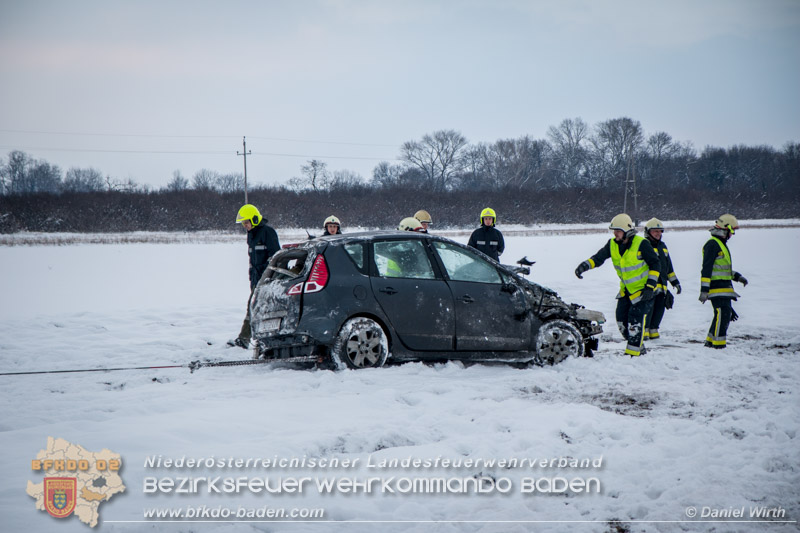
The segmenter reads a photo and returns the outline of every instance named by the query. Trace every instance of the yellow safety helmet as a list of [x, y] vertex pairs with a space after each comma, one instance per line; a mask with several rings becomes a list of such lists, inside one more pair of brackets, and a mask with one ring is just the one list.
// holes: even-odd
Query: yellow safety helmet
[[418, 220], [423, 223], [427, 223], [432, 226], [432, 219], [430, 215], [427, 211], [423, 210], [419, 210], [414, 214], [414, 218]]
[[340, 222], [338, 218], [332, 215], [325, 219], [325, 220], [323, 224], [323, 228], [329, 224], [334, 224], [338, 226], [340, 226]]
[[496, 216], [495, 211], [491, 208], [487, 207], [482, 210], [480, 217], [480, 224], [483, 225], [483, 218], [486, 217], [491, 217], [494, 219], [492, 223], [493, 227], [496, 223]]
[[731, 214], [723, 214], [716, 220], [715, 225], [716, 228], [724, 229], [728, 229], [734, 235], [735, 230], [739, 228], [738, 220]]
[[258, 225], [261, 221], [262, 217], [258, 209], [254, 205], [250, 204], [246, 204], [240, 208], [236, 220], [236, 224], [241, 223], [245, 221], [250, 221], [254, 227]]
[[653, 229], [664, 231], [664, 227], [661, 221], [654, 217], [649, 220], [645, 223], [645, 230], [648, 234]]

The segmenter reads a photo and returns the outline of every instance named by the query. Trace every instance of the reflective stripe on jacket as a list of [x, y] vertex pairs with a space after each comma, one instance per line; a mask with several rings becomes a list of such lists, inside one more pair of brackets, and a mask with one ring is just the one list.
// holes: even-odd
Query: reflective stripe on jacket
[[703, 267], [701, 271], [701, 292], [707, 292], [710, 298], [736, 298], [740, 296], [734, 291], [732, 282], [734, 274], [730, 252], [726, 244], [719, 238], [712, 236], [703, 248]]
[[641, 292], [649, 282], [652, 288], [656, 286], [660, 271], [652, 271], [642, 257], [640, 247], [645, 238], [634, 234], [629, 248], [621, 255], [613, 237], [609, 242], [611, 258], [620, 280], [620, 291], [623, 296], [626, 290], [632, 303], [636, 305], [641, 299]]

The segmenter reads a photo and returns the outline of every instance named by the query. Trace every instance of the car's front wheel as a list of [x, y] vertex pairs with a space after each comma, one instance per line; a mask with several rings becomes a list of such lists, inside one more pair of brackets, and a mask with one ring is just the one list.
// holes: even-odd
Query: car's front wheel
[[388, 355], [388, 338], [382, 327], [376, 321], [363, 317], [357, 317], [347, 321], [341, 329], [331, 352], [331, 358], [336, 367], [341, 370], [348, 368], [354, 369], [380, 367], [384, 365]]
[[560, 362], [569, 357], [582, 357], [585, 352], [583, 337], [579, 330], [572, 324], [564, 320], [557, 319], [546, 322], [539, 329], [536, 340], [536, 352], [540, 363], [552, 365]]

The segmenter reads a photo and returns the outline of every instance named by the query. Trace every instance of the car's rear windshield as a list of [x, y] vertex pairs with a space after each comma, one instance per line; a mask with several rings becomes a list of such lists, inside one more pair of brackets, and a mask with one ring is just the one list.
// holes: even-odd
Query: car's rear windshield
[[276, 280], [293, 279], [301, 276], [306, 269], [306, 265], [309, 251], [298, 249], [289, 251], [274, 258], [271, 262], [267, 269], [269, 273], [269, 279]]

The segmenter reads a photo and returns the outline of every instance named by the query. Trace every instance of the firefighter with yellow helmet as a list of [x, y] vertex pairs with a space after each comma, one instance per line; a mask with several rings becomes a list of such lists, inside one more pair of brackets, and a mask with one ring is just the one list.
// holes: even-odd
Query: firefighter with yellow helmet
[[632, 357], [641, 355], [646, 351], [643, 346], [645, 326], [652, 310], [654, 293], [660, 273], [660, 263], [659, 258], [648, 240], [636, 234], [635, 226], [630, 216], [623, 213], [612, 218], [609, 228], [615, 234], [595, 255], [581, 263], [575, 270], [576, 276], [581, 279], [584, 272], [600, 266], [610, 257], [620, 279], [620, 288], [617, 298], [616, 319], [619, 330], [627, 342], [625, 354]]
[[247, 238], [249, 261], [250, 295], [247, 307], [247, 313], [238, 336], [226, 343], [230, 346], [236, 346], [244, 348], [249, 347], [251, 337], [250, 318], [250, 301], [252, 297], [253, 291], [265, 270], [272, 255], [281, 249], [277, 233], [274, 229], [266, 224], [267, 220], [263, 218], [258, 209], [253, 204], [246, 204], [239, 209], [235, 223], [241, 223], [247, 233]]
[[669, 251], [662, 238], [664, 230], [664, 224], [657, 218], [652, 218], [645, 223], [645, 236], [659, 257], [661, 268], [653, 302], [653, 309], [644, 334], [645, 339], [655, 340], [660, 338], [659, 327], [666, 309], [672, 308], [674, 298], [667, 288], [668, 281], [679, 295], [681, 291], [681, 285], [675, 273]]
[[480, 226], [471, 234], [468, 245], [482, 252], [493, 259], [499, 262], [499, 257], [503, 253], [505, 246], [503, 235], [496, 227], [496, 216], [495, 211], [491, 208], [487, 207], [482, 210], [480, 217]]
[[419, 210], [414, 214], [414, 218], [418, 220], [422, 224], [424, 233], [428, 232], [429, 227], [433, 225], [431, 215], [425, 210]]
[[710, 299], [714, 310], [714, 314], [705, 343], [706, 347], [721, 349], [725, 348], [727, 343], [727, 329], [731, 321], [735, 321], [738, 317], [732, 307], [732, 301], [741, 296], [734, 291], [732, 283], [734, 281], [747, 285], [748, 281], [743, 275], [733, 270], [731, 255], [727, 243], [739, 227], [737, 219], [732, 214], [723, 214], [716, 221], [714, 227], [710, 229], [711, 237], [705, 244], [703, 248], [703, 261], [701, 271], [701, 291], [699, 299], [703, 304]]

